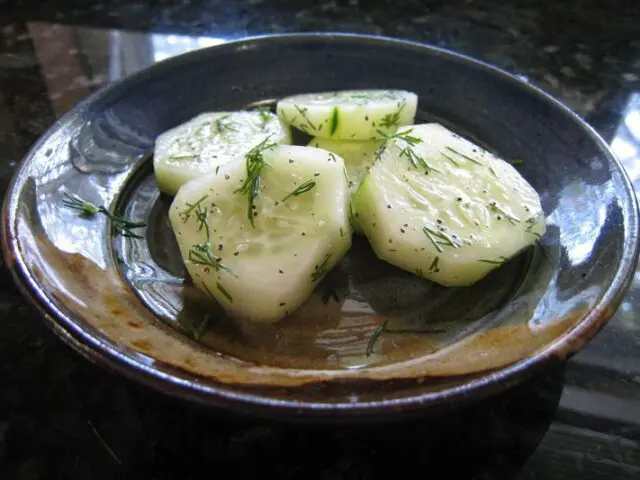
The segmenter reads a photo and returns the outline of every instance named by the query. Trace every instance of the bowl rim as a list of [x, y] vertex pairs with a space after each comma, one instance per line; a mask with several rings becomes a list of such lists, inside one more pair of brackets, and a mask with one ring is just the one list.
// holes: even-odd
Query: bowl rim
[[628, 234], [624, 243], [620, 266], [599, 302], [582, 320], [545, 347], [527, 358], [492, 371], [467, 383], [437, 391], [395, 399], [342, 403], [273, 399], [228, 385], [211, 381], [206, 384], [198, 381], [199, 377], [185, 371], [180, 374], [155, 368], [117, 350], [102, 339], [83, 329], [78, 321], [57, 308], [28, 270], [24, 260], [18, 252], [15, 229], [18, 193], [24, 182], [25, 160], [16, 171], [5, 194], [2, 210], [2, 249], [5, 262], [21, 292], [37, 310], [54, 333], [73, 349], [92, 362], [119, 373], [127, 378], [170, 395], [208, 406], [224, 408], [266, 417], [277, 417], [286, 419], [359, 420], [376, 418], [394, 413], [433, 410], [474, 397], [482, 398], [505, 390], [529, 377], [551, 363], [565, 360], [592, 339], [611, 317], [621, 303], [633, 277], [640, 248], [638, 237], [638, 205], [632, 184], [623, 166], [597, 132], [568, 107], [539, 88], [500, 68], [460, 53], [419, 42], [377, 35], [335, 32], [310, 32], [256, 35], [230, 40], [221, 44], [185, 53], [156, 63], [138, 72], [99, 89], [80, 102], [51, 125], [30, 148], [24, 159], [30, 158], [44, 143], [50, 134], [93, 103], [132, 83], [138, 83], [208, 54], [246, 48], [254, 44], [301, 42], [322, 43], [337, 41], [380, 47], [393, 46], [447, 58], [451, 61], [468, 65], [526, 90], [577, 124], [608, 158], [619, 176], [627, 196], [629, 213], [627, 220]]

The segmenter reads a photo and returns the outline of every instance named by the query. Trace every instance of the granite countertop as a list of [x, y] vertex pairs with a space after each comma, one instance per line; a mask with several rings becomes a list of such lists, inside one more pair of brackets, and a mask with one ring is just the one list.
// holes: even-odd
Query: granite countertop
[[[253, 478], [273, 472], [283, 478], [368, 479], [407, 475], [415, 468], [432, 478], [521, 479], [640, 479], [640, 279], [638, 274], [620, 310], [595, 340], [563, 367], [545, 373], [513, 391], [444, 417], [401, 425], [350, 427], [304, 426], [241, 418], [184, 404], [141, 387], [86, 362], [56, 338], [24, 300], [3, 266], [0, 275], [0, 478], [29, 480], [46, 478], [93, 479], [125, 478], [158, 479], [177, 477]], [[586, 119], [614, 149], [637, 187], [640, 181], [640, 7], [637, 0], [579, 1], [519, 0], [511, 3], [488, 0], [422, 1], [418, 0], [277, 0], [89, 1], [0, 1], [0, 192], [4, 194], [12, 173], [31, 144], [58, 117], [93, 90], [166, 57], [191, 49], [257, 33], [304, 31], [341, 31], [375, 33], [426, 42], [464, 53], [504, 68], [554, 95]], [[443, 466], [448, 474], [435, 474]]]

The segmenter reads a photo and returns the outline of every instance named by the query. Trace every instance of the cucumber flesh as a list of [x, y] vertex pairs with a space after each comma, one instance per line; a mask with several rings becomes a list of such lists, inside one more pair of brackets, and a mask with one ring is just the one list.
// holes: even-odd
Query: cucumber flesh
[[282, 123], [275, 114], [265, 111], [237, 111], [228, 112], [204, 113], [160, 135], [155, 142], [154, 169], [159, 189], [165, 194], [174, 195], [182, 185], [190, 180], [211, 172], [224, 163], [244, 155], [252, 148], [268, 138], [276, 143], [287, 144], [292, 143], [289, 127]]
[[284, 122], [312, 136], [345, 140], [369, 140], [382, 137], [387, 134], [395, 132], [398, 127], [413, 123], [417, 107], [417, 97], [414, 93], [401, 90], [346, 90], [344, 91], [326, 92], [296, 95], [280, 100], [277, 105], [277, 113]]
[[[375, 153], [382, 144], [382, 140], [374, 140], [352, 141], [330, 139], [315, 137], [310, 141], [309, 146], [320, 148], [324, 149], [338, 155], [343, 158], [345, 165], [349, 188], [351, 194], [355, 193], [374, 161]], [[356, 217], [352, 215], [351, 222], [354, 233], [359, 234], [364, 234], [358, 224]]]
[[351, 193], [355, 193], [374, 161], [374, 157], [375, 153], [382, 144], [382, 140], [349, 141], [330, 139], [315, 137], [309, 142], [309, 146], [323, 149], [338, 155], [343, 158], [347, 175], [349, 188]]
[[360, 224], [378, 257], [396, 266], [443, 285], [460, 286], [473, 284], [545, 234], [545, 217], [537, 193], [513, 166], [437, 124], [424, 124], [402, 128], [388, 141], [353, 198], [352, 205]]
[[[234, 161], [222, 164], [217, 172], [191, 181], [180, 189], [171, 206], [169, 216], [186, 268], [195, 284], [221, 304], [231, 316], [257, 322], [274, 322], [293, 312], [305, 301], [322, 278], [343, 256], [350, 246], [352, 233], [348, 218], [348, 190], [342, 158], [320, 149], [297, 146], [274, 146], [260, 151], [261, 159], [266, 166], [260, 170], [258, 191], [251, 209], [248, 195], [242, 189], [247, 177], [246, 161]], [[214, 261], [204, 265], [199, 260], [208, 243], [210, 255]]]

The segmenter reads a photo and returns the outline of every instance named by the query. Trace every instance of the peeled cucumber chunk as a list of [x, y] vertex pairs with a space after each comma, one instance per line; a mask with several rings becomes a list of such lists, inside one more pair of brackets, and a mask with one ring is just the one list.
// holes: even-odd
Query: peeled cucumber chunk
[[355, 193], [374, 161], [375, 153], [382, 143], [381, 140], [350, 141], [330, 139], [315, 137], [309, 142], [308, 146], [324, 149], [340, 156], [344, 160], [347, 176], [349, 188], [351, 193]]
[[424, 124], [401, 128], [387, 142], [352, 200], [352, 205], [359, 223], [379, 258], [422, 277], [446, 286], [461, 286], [473, 284], [525, 248], [538, 240], [545, 232], [545, 217], [537, 193], [513, 166], [438, 124]]
[[[355, 141], [328, 139], [315, 137], [310, 141], [309, 146], [321, 148], [334, 153], [343, 158], [345, 165], [349, 189], [351, 194], [355, 193], [374, 161], [375, 153], [382, 144], [382, 140], [369, 140]], [[352, 214], [351, 223], [355, 234], [363, 234], [356, 219]]]
[[154, 167], [158, 187], [165, 194], [174, 195], [182, 185], [190, 180], [211, 172], [224, 163], [244, 155], [252, 148], [268, 138], [276, 143], [287, 144], [291, 143], [290, 129], [273, 113], [265, 111], [236, 111], [228, 112], [204, 113], [160, 135], [155, 142]]
[[215, 172], [189, 182], [180, 189], [170, 208], [169, 218], [188, 272], [196, 285], [222, 305], [232, 317], [268, 323], [277, 321], [296, 310], [309, 296], [319, 282], [343, 256], [350, 247], [352, 233], [348, 217], [349, 192], [344, 174], [343, 159], [322, 149], [298, 146], [280, 146], [264, 142], [250, 151], [242, 161], [226, 162]]
[[417, 96], [413, 93], [401, 90], [347, 90], [341, 91], [304, 94], [288, 97], [279, 101], [277, 105], [277, 113], [284, 122], [312, 136], [346, 140], [370, 140], [374, 138], [381, 138], [385, 134], [393, 133], [398, 127], [413, 123], [417, 107]]

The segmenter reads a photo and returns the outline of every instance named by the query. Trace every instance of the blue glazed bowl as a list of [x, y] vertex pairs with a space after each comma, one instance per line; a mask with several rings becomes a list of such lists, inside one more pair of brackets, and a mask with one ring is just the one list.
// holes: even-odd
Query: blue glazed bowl
[[[386, 38], [343, 34], [299, 34], [258, 37], [232, 42], [170, 59], [95, 93], [58, 121], [35, 145], [16, 174], [3, 205], [3, 252], [18, 284], [60, 338], [90, 360], [172, 395], [212, 406], [269, 416], [344, 421], [402, 417], [402, 413], [427, 413], [504, 390], [550, 364], [565, 360], [590, 340], [615, 312], [630, 282], [638, 256], [638, 216], [635, 196], [627, 176], [602, 139], [566, 107], [532, 86], [487, 64], [434, 47]], [[297, 314], [275, 326], [260, 327], [230, 323], [214, 307], [203, 305], [185, 276], [166, 217], [170, 200], [158, 192], [147, 153], [158, 134], [202, 112], [271, 104], [279, 98], [297, 93], [356, 88], [410, 89], [419, 95], [417, 122], [437, 121], [506, 158], [522, 159], [521, 174], [539, 191], [547, 218], [547, 233], [538, 244], [470, 288], [443, 288], [379, 262], [364, 239], [355, 239], [353, 249], [328, 280], [339, 292], [338, 301], [320, 302], [323, 286]], [[66, 190], [148, 224], [142, 239], [113, 237], [106, 219], [81, 217], [61, 203]], [[371, 353], [371, 337], [385, 319], [425, 324], [424, 332], [381, 335]], [[206, 313], [216, 320], [197, 342], [184, 333]]]

